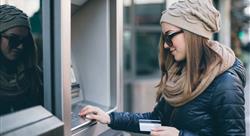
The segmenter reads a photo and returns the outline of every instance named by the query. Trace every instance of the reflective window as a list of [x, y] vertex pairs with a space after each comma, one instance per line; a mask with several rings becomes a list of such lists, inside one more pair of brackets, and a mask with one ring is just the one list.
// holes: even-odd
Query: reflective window
[[[0, 35], [0, 44], [1, 48], [0, 57], [0, 109], [0, 115], [18, 111], [26, 108], [38, 105], [43, 105], [43, 83], [42, 74], [43, 76], [42, 67], [42, 36], [41, 9], [41, 5], [39, 0], [0, 0], [1, 10], [0, 15], [0, 19], [7, 19], [12, 18], [9, 22], [14, 21], [19, 25], [15, 26], [7, 26], [12, 23], [5, 24], [1, 24]], [[27, 20], [30, 20], [31, 29], [27, 29], [28, 25]], [[23, 19], [23, 21], [15, 21], [16, 18], [18, 20]], [[5, 22], [0, 20], [0, 23], [7, 23]], [[11, 5], [7, 7], [5, 4]], [[6, 51], [8, 48], [8, 52]], [[17, 14], [10, 14], [15, 13]]]
[[131, 2], [132, 4], [131, 0], [124, 0], [124, 11], [123, 11], [124, 13], [123, 17], [124, 15], [124, 22], [125, 24], [129, 24], [131, 21]]
[[151, 75], [158, 72], [159, 68], [158, 61], [158, 46], [160, 34], [160, 32], [137, 32], [136, 35], [136, 74], [139, 75]]
[[135, 24], [138, 25], [159, 25], [159, 21], [161, 16], [161, 13], [165, 8], [164, 0], [156, 0], [152, 1], [146, 0], [135, 0]]
[[[124, 60], [124, 69], [126, 72], [126, 73], [130, 71], [131, 71], [131, 56], [132, 58], [131, 53], [131, 49], [132, 51], [131, 46], [131, 32], [126, 30], [125, 29], [123, 36], [124, 40], [123, 38], [124, 42], [123, 50]], [[123, 75], [126, 76], [127, 76], [127, 74]]]
[[131, 82], [139, 76], [153, 76], [157, 73], [160, 73], [159, 69], [158, 60], [158, 44], [161, 30], [159, 21], [160, 21], [161, 14], [166, 8], [166, 0], [153, 0], [155, 1], [147, 0], [133, 0], [131, 3], [131, 0], [125, 0], [124, 3], [124, 43], [123, 47], [124, 51], [124, 75], [125, 81]]

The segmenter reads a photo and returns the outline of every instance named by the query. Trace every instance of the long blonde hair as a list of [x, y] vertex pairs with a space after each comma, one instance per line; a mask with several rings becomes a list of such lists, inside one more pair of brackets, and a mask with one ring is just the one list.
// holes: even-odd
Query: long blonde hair
[[[222, 61], [222, 59], [216, 52], [209, 48], [209, 44], [208, 43], [209, 39], [203, 37], [190, 32], [184, 30], [184, 35], [186, 46], [186, 53], [187, 55], [185, 60], [180, 62], [176, 62], [178, 63], [178, 69], [176, 74], [180, 74], [181, 70], [185, 67], [187, 76], [186, 74], [187, 79], [184, 86], [183, 90], [189, 90], [191, 91], [195, 89], [199, 82], [202, 77], [203, 74], [205, 74], [208, 68], [213, 61], [216, 60]], [[159, 101], [162, 95], [162, 92], [168, 78], [168, 71], [170, 68], [175, 62], [173, 55], [170, 54], [169, 50], [164, 48], [164, 44], [163, 35], [161, 35], [159, 45], [159, 63], [161, 71], [161, 78], [160, 83], [155, 87], [159, 87], [158, 88], [156, 100]]]

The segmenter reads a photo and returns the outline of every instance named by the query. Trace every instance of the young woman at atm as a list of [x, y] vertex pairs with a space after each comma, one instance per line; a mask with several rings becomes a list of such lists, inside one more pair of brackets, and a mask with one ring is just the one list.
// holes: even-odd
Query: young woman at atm
[[223, 45], [216, 41], [211, 40], [213, 33], [218, 32], [220, 28], [220, 13], [214, 7], [211, 0], [180, 0], [173, 4], [165, 11], [162, 14], [160, 22], [162, 30], [160, 41], [159, 61], [162, 74], [158, 87], [157, 98], [157, 103], [152, 112], [142, 113], [114, 112], [108, 114], [97, 107], [87, 106], [81, 110], [80, 115], [89, 119], [93, 119], [105, 124], [114, 129], [136, 132], [140, 133], [139, 119], [160, 120], [162, 126], [154, 128], [149, 133], [154, 136], [225, 136], [245, 135], [245, 130], [244, 89], [246, 82], [245, 70], [241, 62], [235, 56], [234, 52], [227, 45]]

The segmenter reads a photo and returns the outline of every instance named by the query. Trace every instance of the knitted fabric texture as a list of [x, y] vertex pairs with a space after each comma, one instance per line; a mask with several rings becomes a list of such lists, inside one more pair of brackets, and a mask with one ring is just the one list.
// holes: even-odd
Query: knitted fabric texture
[[192, 90], [186, 90], [184, 89], [187, 84], [186, 82], [187, 80], [186, 68], [183, 68], [181, 75], [177, 75], [178, 66], [176, 63], [172, 65], [168, 72], [169, 73], [168, 78], [166, 82], [166, 85], [162, 91], [163, 91], [163, 95], [166, 101], [171, 105], [175, 107], [178, 107], [183, 105], [189, 102], [194, 99], [207, 89], [207, 87], [213, 82], [216, 77], [224, 72], [230, 68], [234, 63], [236, 58], [234, 52], [230, 48], [215, 41], [209, 41], [208, 44], [209, 48], [211, 49], [219, 55], [222, 59], [222, 61], [218, 60], [214, 60], [212, 64], [210, 64], [206, 72], [203, 73], [200, 81], [196, 88]]
[[165, 22], [173, 25], [191, 32], [204, 37], [211, 39], [214, 32], [218, 32], [220, 29], [221, 22], [220, 18], [220, 14], [215, 8], [211, 0], [180, 0], [177, 2], [172, 4], [167, 10], [162, 12], [162, 16], [160, 22], [161, 23]]
[[4, 4], [6, 5], [0, 5], [0, 33], [4, 32], [11, 28], [18, 26], [21, 26], [26, 27], [30, 29], [30, 24], [28, 18], [28, 17], [25, 13], [13, 6]]

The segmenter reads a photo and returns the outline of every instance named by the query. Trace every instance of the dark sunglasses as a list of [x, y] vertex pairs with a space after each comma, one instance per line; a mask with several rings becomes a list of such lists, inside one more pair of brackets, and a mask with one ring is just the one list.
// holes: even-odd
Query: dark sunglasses
[[184, 32], [185, 31], [182, 30], [178, 31], [173, 33], [172, 32], [169, 36], [167, 32], [164, 34], [163, 35], [163, 39], [168, 46], [171, 47], [173, 46], [172, 38], [177, 35]]
[[1, 34], [1, 36], [7, 39], [8, 39], [9, 42], [9, 46], [11, 49], [16, 48], [21, 44], [26, 44], [28, 40], [28, 36], [24, 38], [22, 38], [19, 36], [12, 34], [9, 35], [5, 34]]

